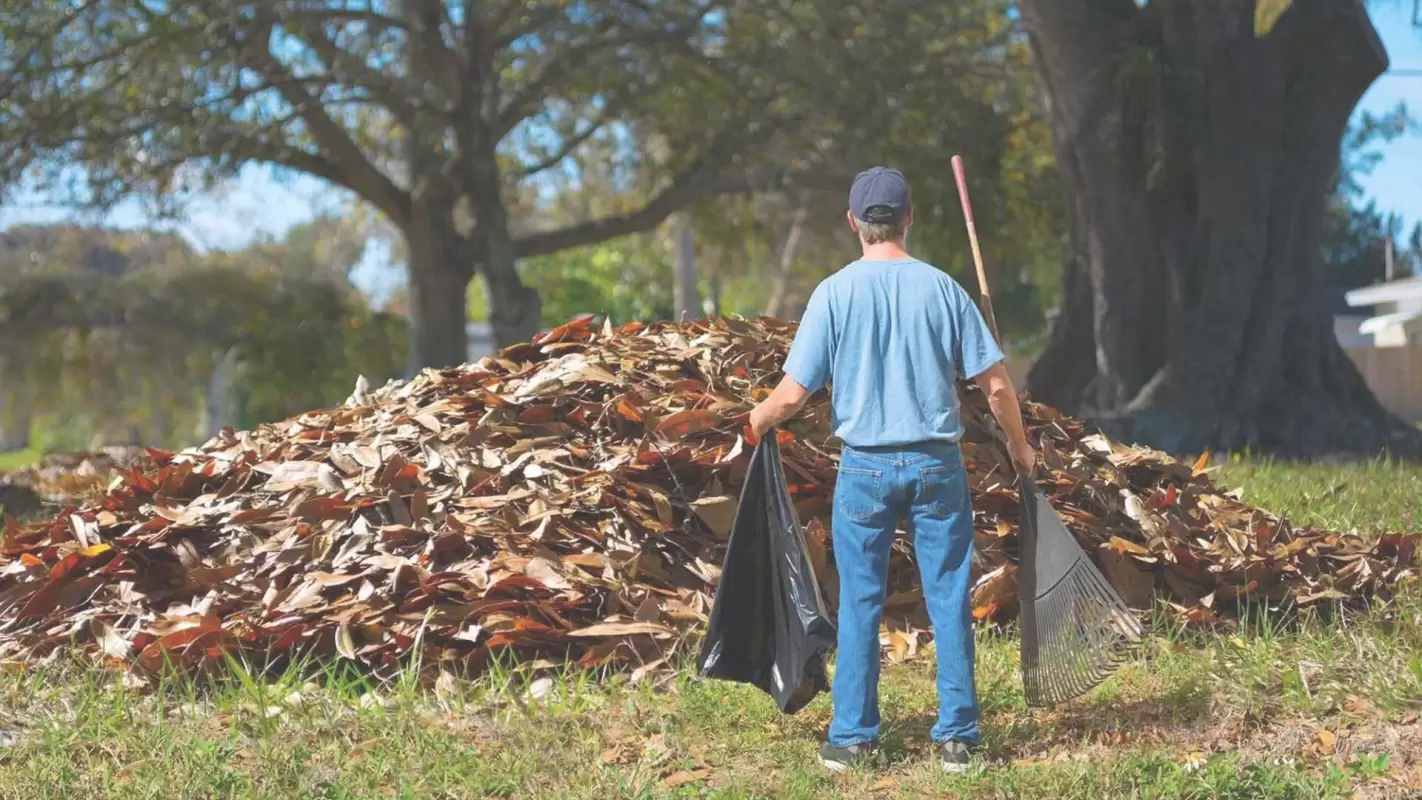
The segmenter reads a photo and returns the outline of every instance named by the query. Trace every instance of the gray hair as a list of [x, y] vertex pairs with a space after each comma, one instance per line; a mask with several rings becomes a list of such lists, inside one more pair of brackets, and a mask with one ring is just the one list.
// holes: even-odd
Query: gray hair
[[901, 242], [905, 239], [907, 230], [906, 219], [891, 223], [872, 223], [861, 220], [856, 217], [855, 222], [859, 235], [866, 244], [877, 244], [885, 242]]

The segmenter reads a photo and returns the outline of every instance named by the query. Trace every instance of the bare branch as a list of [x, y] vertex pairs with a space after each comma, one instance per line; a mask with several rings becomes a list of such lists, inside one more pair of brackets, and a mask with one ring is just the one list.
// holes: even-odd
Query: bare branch
[[354, 54], [339, 46], [319, 25], [297, 28], [296, 32], [307, 42], [333, 73], [345, 73], [339, 77], [345, 85], [363, 88], [370, 92], [371, 96], [383, 104], [408, 127], [414, 127], [417, 111], [408, 98], [417, 93], [413, 88], [403, 84], [400, 80], [371, 67]]
[[327, 114], [318, 100], [312, 96], [264, 46], [259, 50], [261, 62], [259, 70], [302, 118], [314, 139], [344, 178], [339, 182], [374, 204], [400, 225], [408, 224], [410, 212], [410, 197], [375, 167], [345, 129]]
[[703, 155], [687, 167], [666, 187], [641, 208], [628, 214], [605, 218], [556, 230], [529, 234], [515, 239], [514, 246], [518, 257], [529, 257], [551, 253], [628, 234], [646, 231], [656, 227], [669, 216], [715, 186], [715, 177], [729, 158], [760, 135], [745, 131], [740, 125], [731, 124], [726, 126]]
[[574, 151], [608, 124], [626, 105], [628, 98], [625, 94], [608, 100], [597, 117], [585, 125], [583, 130], [572, 134], [566, 137], [559, 148], [539, 161], [524, 168], [522, 175], [526, 177], [542, 172], [555, 166], [571, 155]]
[[685, 25], [669, 30], [645, 30], [631, 31], [618, 35], [610, 35], [615, 29], [615, 22], [603, 21], [591, 37], [550, 54], [544, 61], [541, 68], [499, 111], [494, 127], [495, 138], [500, 139], [543, 103], [554, 86], [586, 65], [589, 59], [596, 54], [628, 45], [658, 43], [685, 44], [685, 40], [710, 11], [709, 7], [688, 20]]

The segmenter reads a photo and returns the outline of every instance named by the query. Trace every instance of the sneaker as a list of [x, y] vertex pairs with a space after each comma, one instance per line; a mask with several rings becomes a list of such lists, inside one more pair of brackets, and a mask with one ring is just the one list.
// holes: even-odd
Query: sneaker
[[877, 747], [874, 743], [863, 743], [842, 747], [838, 747], [826, 742], [821, 747], [819, 753], [819, 760], [822, 765], [833, 772], [843, 772], [861, 762], [872, 755]]
[[959, 739], [951, 739], [938, 745], [943, 771], [951, 773], [959, 773], [966, 772], [972, 764], [976, 754], [977, 746], [970, 742]]

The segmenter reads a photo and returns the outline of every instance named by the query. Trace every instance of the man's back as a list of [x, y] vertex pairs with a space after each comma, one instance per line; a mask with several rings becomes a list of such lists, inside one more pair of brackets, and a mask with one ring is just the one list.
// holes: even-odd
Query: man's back
[[1003, 357], [972, 300], [950, 276], [916, 259], [856, 261], [821, 283], [812, 294], [785, 368], [786, 374], [811, 392], [833, 382], [834, 434], [853, 447], [891, 446], [933, 441], [956, 442], [962, 434], [954, 383], [956, 377], [974, 378]]

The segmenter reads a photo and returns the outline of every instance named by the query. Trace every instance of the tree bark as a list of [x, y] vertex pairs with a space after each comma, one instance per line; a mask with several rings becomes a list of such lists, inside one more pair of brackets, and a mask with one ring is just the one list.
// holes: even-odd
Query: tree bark
[[476, 235], [482, 236], [484, 257], [480, 266], [486, 289], [491, 326], [496, 344], [501, 347], [528, 341], [541, 329], [541, 299], [535, 290], [523, 284], [517, 270], [518, 254], [510, 231], [508, 213], [501, 195], [501, 180], [492, 143], [487, 143], [476, 158], [469, 190], [477, 221]]
[[1296, 0], [1268, 35], [1254, 36], [1253, 4], [1231, 0], [1154, 0], [1142, 8], [1130, 0], [1025, 0], [1020, 4], [1046, 91], [1062, 183], [1073, 228], [1073, 255], [1064, 269], [1064, 301], [1045, 354], [1033, 368], [1027, 386], [1035, 396], [1096, 419], [1112, 434], [1172, 452], [1243, 448], [1299, 456], [1333, 452], [1422, 452], [1415, 431], [1383, 411], [1333, 337], [1317, 241], [1326, 197], [1338, 165], [1340, 140], [1354, 105], [1388, 60], [1360, 0]]
[[778, 255], [778, 266], [770, 295], [765, 308], [764, 315], [770, 317], [780, 317], [784, 312], [790, 279], [793, 274], [796, 254], [808, 213], [808, 207], [802, 203], [797, 206], [790, 227]]
[[462, 364], [467, 360], [466, 301], [469, 281], [472, 277], [472, 264], [469, 258], [467, 241], [454, 230], [449, 206], [431, 201], [415, 204], [410, 228], [407, 232], [409, 292], [412, 350], [415, 367], [441, 367]]
[[674, 304], [678, 320], [695, 319], [702, 315], [698, 299], [698, 284], [695, 260], [695, 243], [693, 223], [688, 215], [681, 215], [676, 223], [677, 233], [675, 260]]

